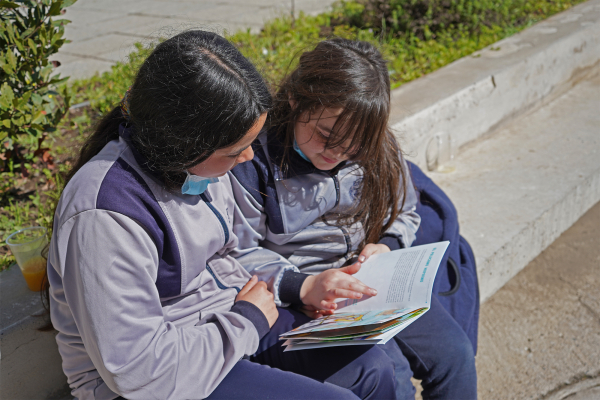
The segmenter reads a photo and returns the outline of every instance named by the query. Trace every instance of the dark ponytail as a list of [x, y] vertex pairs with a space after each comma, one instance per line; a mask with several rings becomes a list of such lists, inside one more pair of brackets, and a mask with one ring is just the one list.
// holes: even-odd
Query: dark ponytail
[[94, 133], [87, 138], [82, 147], [78, 159], [65, 177], [65, 184], [68, 183], [73, 176], [81, 167], [102, 150], [103, 147], [112, 140], [117, 140], [119, 136], [118, 129], [119, 125], [127, 122], [122, 113], [120, 107], [115, 107], [112, 111], [101, 119], [96, 126]]

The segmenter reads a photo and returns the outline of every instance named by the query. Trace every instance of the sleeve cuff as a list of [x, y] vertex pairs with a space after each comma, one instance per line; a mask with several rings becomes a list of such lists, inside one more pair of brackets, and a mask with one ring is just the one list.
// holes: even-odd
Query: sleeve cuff
[[279, 285], [279, 297], [281, 302], [295, 304], [302, 304], [300, 297], [300, 291], [304, 280], [310, 275], [289, 270], [284, 273], [284, 274]]
[[232, 312], [237, 313], [251, 321], [257, 329], [259, 340], [261, 339], [269, 332], [270, 328], [267, 319], [263, 313], [258, 307], [251, 303], [246, 301], [240, 300], [235, 303], [230, 310]]
[[391, 251], [396, 250], [403, 248], [404, 248], [404, 246], [400, 238], [398, 237], [386, 235], [381, 238], [378, 242], [378, 244], [383, 244], [389, 247]]

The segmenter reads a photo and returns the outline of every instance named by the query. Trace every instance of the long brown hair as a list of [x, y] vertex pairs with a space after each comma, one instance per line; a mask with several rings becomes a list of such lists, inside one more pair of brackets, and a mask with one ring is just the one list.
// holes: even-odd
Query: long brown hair
[[[284, 79], [274, 98], [274, 108], [271, 113], [270, 124], [281, 128], [275, 130], [285, 145], [285, 152], [281, 167], [286, 170], [294, 138], [294, 123], [326, 108], [343, 109], [334, 126], [333, 131], [326, 143], [326, 148], [335, 148], [350, 140], [351, 160], [363, 168], [363, 178], [355, 204], [345, 214], [337, 216], [335, 223], [347, 226], [360, 222], [364, 230], [364, 239], [359, 248], [368, 243], [377, 243], [384, 233], [393, 223], [405, 202], [407, 175], [402, 159], [401, 149], [388, 125], [390, 109], [390, 83], [386, 62], [379, 51], [370, 43], [336, 38], [320, 42], [314, 50], [303, 53], [300, 57], [298, 67]], [[294, 107], [290, 107], [290, 98], [295, 101]]]

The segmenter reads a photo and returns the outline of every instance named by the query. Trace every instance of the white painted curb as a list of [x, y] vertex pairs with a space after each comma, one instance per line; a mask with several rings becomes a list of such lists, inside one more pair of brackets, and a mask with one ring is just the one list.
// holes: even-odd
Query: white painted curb
[[393, 91], [391, 125], [398, 136], [408, 159], [414, 162], [422, 168], [426, 166], [425, 147], [430, 138], [438, 132], [450, 132], [458, 146], [462, 146], [487, 134], [500, 124], [565, 91], [578, 80], [578, 76], [600, 61], [600, 0], [591, 0], [539, 23], [533, 27], [498, 42], [470, 56], [465, 57], [443, 68]]

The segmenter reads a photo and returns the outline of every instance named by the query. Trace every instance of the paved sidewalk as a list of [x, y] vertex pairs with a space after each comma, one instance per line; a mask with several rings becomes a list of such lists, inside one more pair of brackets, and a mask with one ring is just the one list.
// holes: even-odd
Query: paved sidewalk
[[[68, 9], [64, 17], [72, 22], [66, 27], [66, 37], [73, 42], [63, 46], [58, 54], [51, 58], [61, 62], [62, 66], [58, 70], [62, 75], [77, 78], [88, 77], [97, 72], [107, 71], [116, 61], [124, 61], [133, 48], [133, 43], [148, 41], [161, 34], [171, 34], [185, 29], [194, 28], [206, 29], [220, 33], [249, 29], [254, 32], [258, 32], [267, 20], [283, 15], [290, 15], [292, 0], [80, 0]], [[335, 0], [295, 0], [295, 15], [302, 11], [308, 14], [316, 14], [327, 10]]]
[[527, 266], [482, 305], [477, 362], [479, 386], [479, 398], [488, 400], [503, 399], [588, 400], [600, 399], [600, 291], [600, 204], [599, 202]]

